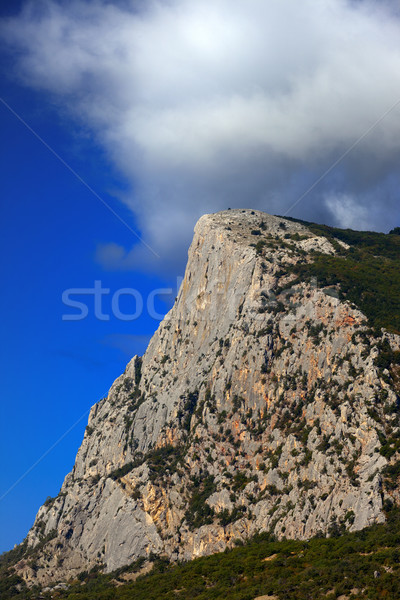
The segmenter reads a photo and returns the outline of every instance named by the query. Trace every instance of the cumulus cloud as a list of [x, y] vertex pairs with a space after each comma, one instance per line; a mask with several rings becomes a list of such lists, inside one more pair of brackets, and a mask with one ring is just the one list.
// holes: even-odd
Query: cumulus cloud
[[[48, 93], [65, 110], [91, 128], [109, 156], [135, 189], [122, 199], [131, 208], [145, 238], [164, 259], [174, 261], [191, 238], [192, 225], [201, 214], [233, 206], [254, 207], [283, 215], [323, 172], [374, 124], [378, 123], [344, 160], [295, 207], [291, 216], [387, 230], [394, 220], [387, 210], [396, 211], [397, 166], [399, 158], [400, 105], [377, 122], [400, 98], [400, 19], [388, 3], [342, 0], [302, 0], [165, 0], [110, 2], [104, 0], [61, 2], [28, 2], [19, 15], [1, 23], [1, 38], [15, 51], [16, 74], [24, 84]], [[112, 240], [98, 251], [98, 257], [107, 267], [148, 265], [155, 257], [141, 244], [125, 249]]]

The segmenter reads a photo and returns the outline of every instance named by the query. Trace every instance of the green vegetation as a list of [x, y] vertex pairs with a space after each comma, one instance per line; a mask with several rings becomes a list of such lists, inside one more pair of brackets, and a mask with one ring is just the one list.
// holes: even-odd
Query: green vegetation
[[183, 461], [184, 455], [182, 447], [169, 444], [149, 451], [145, 456], [142, 452], [137, 452], [135, 460], [127, 463], [119, 468], [111, 472], [108, 476], [115, 481], [118, 481], [134, 469], [140, 466], [146, 461], [149, 468], [149, 474], [150, 478], [153, 482], [161, 475], [172, 475], [177, 469], [179, 464]]
[[161, 475], [172, 475], [177, 470], [178, 466], [184, 460], [184, 449], [180, 446], [173, 446], [169, 443], [168, 445], [158, 448], [149, 452], [146, 457], [150, 473], [150, 478], [153, 482]]
[[[256, 537], [246, 544], [241, 543], [234, 549], [179, 565], [169, 565], [165, 559], [155, 558], [152, 572], [138, 577], [136, 581], [121, 585], [123, 572], [139, 570], [144, 561], [138, 561], [129, 567], [107, 575], [101, 575], [96, 572], [82, 573], [67, 591], [55, 590], [50, 593], [38, 594], [38, 590], [16, 592], [17, 581], [7, 587], [10, 578], [2, 579], [0, 590], [2, 598], [55, 598], [62, 600], [193, 600], [251, 600], [262, 595], [274, 595], [283, 600], [323, 599], [332, 600], [343, 594], [352, 600], [360, 598], [376, 599], [385, 598], [393, 600], [400, 598], [400, 510], [389, 511], [387, 523], [373, 526], [360, 532], [339, 535], [334, 522], [331, 527], [332, 537], [328, 539], [317, 537], [307, 541], [275, 541], [266, 534]], [[12, 557], [8, 553], [0, 558], [0, 575], [5, 573]], [[350, 510], [346, 517], [350, 523], [355, 517]]]
[[347, 300], [357, 305], [368, 318], [371, 324], [377, 328], [384, 327], [390, 331], [400, 332], [400, 259], [392, 260], [371, 256], [368, 252], [356, 250], [353, 256], [340, 257], [336, 256], [318, 255], [312, 264], [302, 264], [293, 266], [293, 270], [303, 281], [315, 276], [320, 287], [340, 284], [340, 298]]
[[375, 360], [375, 365], [382, 369], [389, 369], [391, 365], [400, 365], [400, 351], [394, 351], [387, 340], [382, 340], [377, 346], [379, 351], [379, 355]]
[[140, 384], [141, 378], [142, 363], [142, 359], [141, 357], [137, 357], [137, 358], [134, 365], [135, 373], [135, 385], [137, 386]]
[[246, 507], [242, 505], [235, 508], [231, 511], [227, 509], [222, 510], [218, 515], [218, 519], [220, 524], [224, 527], [233, 522], [243, 517], [243, 513], [246, 512]]
[[131, 462], [127, 463], [121, 467], [113, 471], [109, 474], [109, 477], [115, 481], [118, 480], [123, 477], [135, 468], [135, 463]]
[[239, 471], [234, 475], [233, 479], [233, 483], [232, 487], [233, 491], [237, 492], [243, 490], [250, 481], [252, 481], [252, 478], [250, 478], [243, 472]]
[[255, 246], [256, 251], [259, 256], [261, 254], [264, 247], [266, 243], [264, 240], [260, 240]]
[[[334, 256], [316, 254], [311, 264], [298, 264], [293, 267], [292, 271], [298, 275], [300, 280], [308, 280], [316, 276], [319, 286], [340, 285], [340, 299], [345, 299], [357, 305], [368, 318], [372, 326], [376, 328], [384, 327], [391, 331], [400, 332], [400, 236], [380, 233], [354, 231], [349, 229], [343, 230], [323, 225], [319, 225], [292, 219], [305, 224], [314, 234], [325, 236], [333, 245], [338, 253]], [[340, 240], [351, 246], [347, 251], [335, 240]]]
[[393, 464], [386, 466], [383, 471], [384, 480], [384, 484], [387, 489], [393, 490], [397, 489], [399, 484], [398, 480], [400, 476], [400, 461], [398, 461]]
[[24, 596], [18, 592], [25, 587], [24, 581], [9, 568], [24, 557], [26, 550], [26, 542], [25, 542], [10, 551], [0, 555], [0, 598], [3, 600], [14, 597], [24, 598]]
[[214, 511], [206, 502], [207, 498], [216, 491], [216, 485], [214, 482], [214, 476], [208, 474], [204, 477], [193, 477], [190, 489], [191, 495], [188, 509], [185, 514], [185, 518], [191, 531], [204, 525], [213, 523]]

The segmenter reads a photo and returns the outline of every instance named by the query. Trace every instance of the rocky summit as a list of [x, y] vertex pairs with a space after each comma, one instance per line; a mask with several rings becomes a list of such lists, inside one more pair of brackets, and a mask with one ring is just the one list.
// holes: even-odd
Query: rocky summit
[[107, 397], [94, 406], [73, 470], [67, 475], [59, 495], [42, 505], [25, 543], [30, 558], [21, 558], [14, 568], [29, 584], [47, 585], [67, 581], [94, 567], [109, 572], [143, 557], [163, 556], [174, 562], [219, 552], [262, 531], [281, 537], [307, 539], [315, 535], [328, 536], [347, 529], [353, 531], [385, 520], [386, 506], [399, 502], [396, 481], [400, 442], [398, 380], [400, 336], [389, 328], [372, 326], [361, 305], [347, 298], [339, 284], [318, 275], [315, 261], [345, 260], [353, 251], [352, 243], [308, 224], [249, 210], [229, 210], [202, 217], [196, 225], [184, 279], [175, 303], [155, 333], [143, 357], [134, 356], [123, 374], [114, 382]]

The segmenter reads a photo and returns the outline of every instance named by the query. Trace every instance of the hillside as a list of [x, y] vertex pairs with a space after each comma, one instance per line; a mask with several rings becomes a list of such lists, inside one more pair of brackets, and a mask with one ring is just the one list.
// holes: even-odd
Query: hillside
[[400, 473], [399, 382], [400, 357], [399, 316], [399, 236], [343, 231], [246, 210], [231, 210], [202, 217], [196, 226], [185, 276], [175, 304], [153, 337], [143, 357], [134, 357], [105, 398], [92, 408], [86, 432], [73, 469], [66, 478], [59, 495], [41, 507], [23, 548], [14, 559], [15, 573], [30, 585], [47, 585], [76, 578], [82, 571], [96, 570], [109, 573], [137, 561], [161, 556], [173, 563], [220, 552], [260, 535], [303, 540], [357, 530], [384, 522], [389, 509], [399, 502], [398, 479]]
[[[245, 544], [238, 542], [235, 549], [207, 557], [200, 558], [182, 565], [172, 565], [164, 558], [153, 558], [153, 563], [140, 559], [131, 565], [106, 575], [99, 574], [96, 570], [82, 573], [64, 589], [56, 588], [41, 590], [40, 597], [44, 600], [55, 598], [61, 600], [152, 600], [218, 600], [228, 598], [232, 600], [275, 599], [290, 600], [332, 600], [339, 597], [343, 600], [372, 599], [384, 598], [392, 600], [400, 598], [400, 512], [392, 509], [387, 514], [388, 522], [353, 533], [334, 532], [330, 538], [314, 538], [308, 541], [275, 541], [265, 534], [257, 536]], [[1, 578], [2, 566], [0, 557], [0, 592], [2, 600], [38, 598], [39, 590], [26, 588], [22, 580], [7, 581]]]

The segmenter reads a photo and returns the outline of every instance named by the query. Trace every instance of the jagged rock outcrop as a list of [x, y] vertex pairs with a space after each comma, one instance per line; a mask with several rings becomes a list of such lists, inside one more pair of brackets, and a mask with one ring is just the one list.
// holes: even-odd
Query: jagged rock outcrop
[[[56, 498], [42, 506], [27, 539], [29, 547], [38, 547], [35, 565], [22, 561], [16, 567], [26, 580], [45, 584], [70, 578], [98, 564], [109, 572], [142, 556], [158, 554], [181, 560], [219, 551], [258, 532], [269, 531], [279, 537], [307, 538], [319, 532], [325, 535], [344, 527], [354, 530], [384, 520], [383, 503], [388, 493], [382, 485], [382, 472], [388, 460], [380, 451], [387, 430], [397, 431], [398, 415], [389, 408], [397, 403], [397, 396], [385, 373], [375, 365], [379, 343], [360, 310], [339, 299], [336, 288], [320, 288], [317, 281], [298, 281], [292, 265], [310, 260], [314, 251], [334, 255], [335, 247], [327, 238], [314, 235], [305, 225], [255, 211], [231, 210], [202, 217], [196, 226], [185, 276], [174, 306], [155, 333], [143, 358], [134, 357], [111, 388], [108, 396], [92, 408], [86, 432], [73, 469]], [[399, 348], [399, 335], [382, 333], [393, 347]]]

